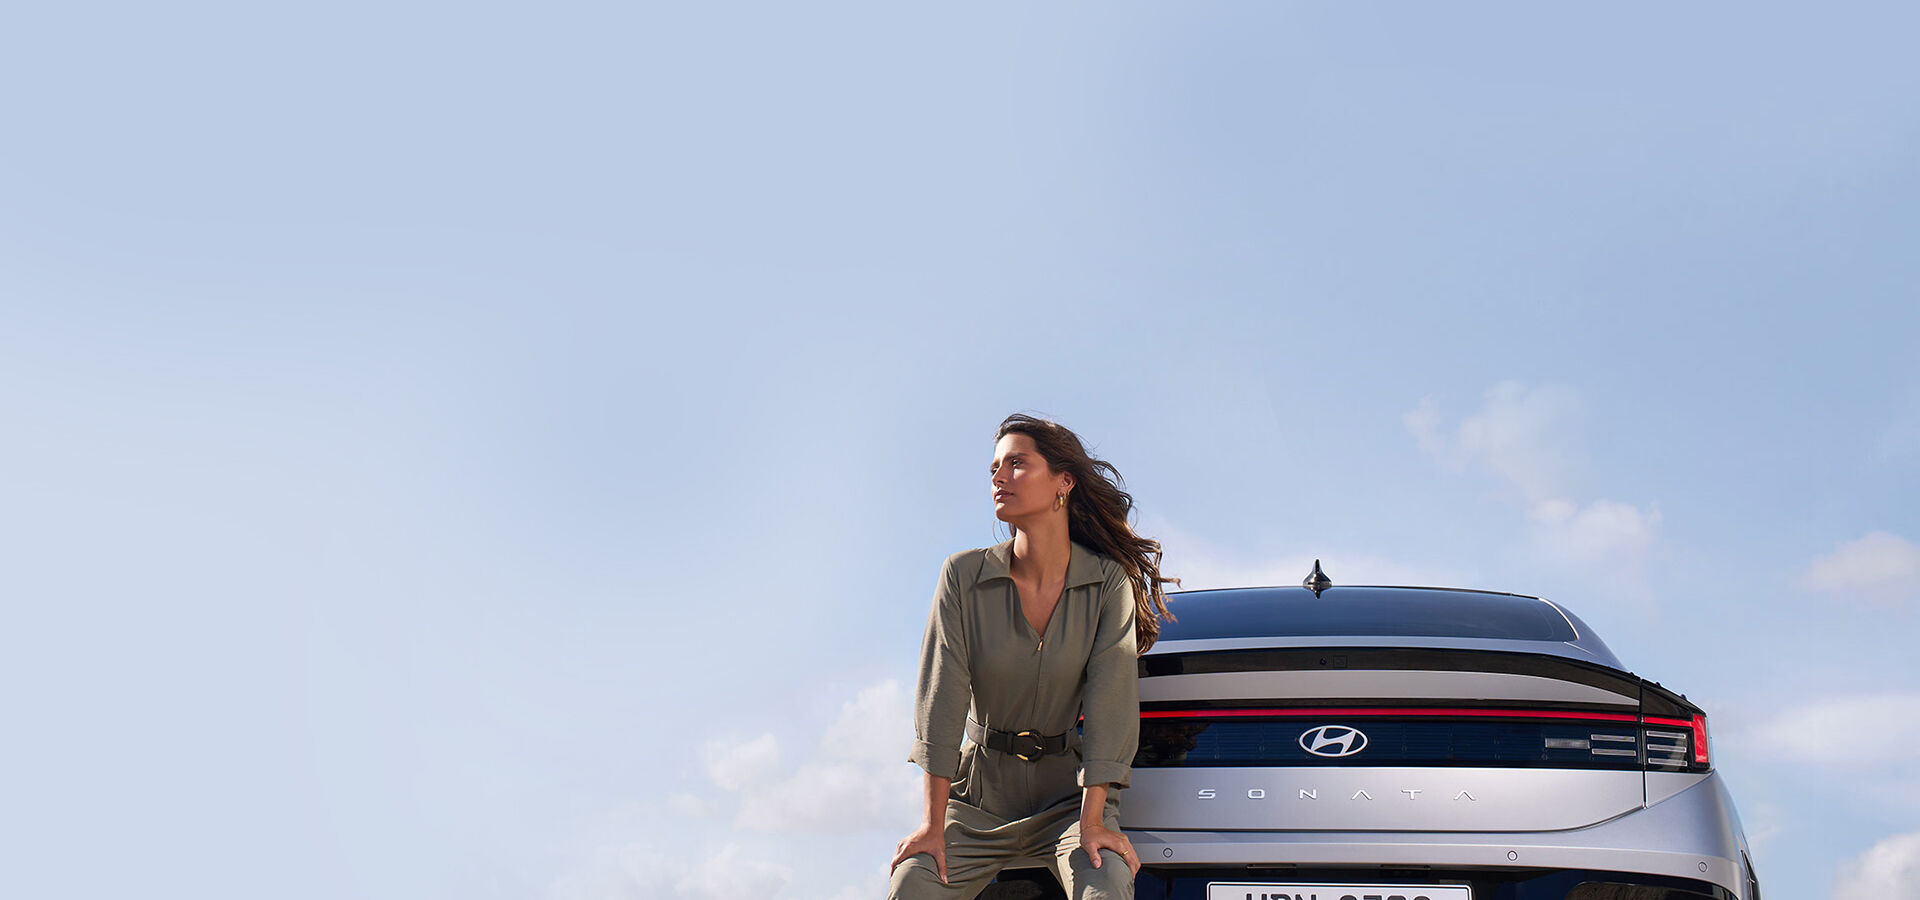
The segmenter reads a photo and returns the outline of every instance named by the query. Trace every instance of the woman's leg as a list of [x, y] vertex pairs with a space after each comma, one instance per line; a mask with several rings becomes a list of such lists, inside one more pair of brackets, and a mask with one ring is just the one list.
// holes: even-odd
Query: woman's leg
[[[1134, 877], [1125, 859], [1112, 849], [1101, 849], [1100, 865], [1096, 868], [1088, 854], [1079, 846], [1080, 825], [1076, 816], [1070, 818], [1055, 844], [1054, 867], [1069, 900], [1131, 900], [1134, 896]], [[1109, 816], [1108, 827], [1118, 829], [1118, 820]]]
[[994, 864], [994, 856], [976, 853], [950, 843], [947, 849], [948, 882], [942, 883], [932, 857], [925, 853], [915, 854], [900, 862], [892, 872], [887, 900], [971, 900], [979, 895], [999, 871], [1000, 866]]
[[945, 832], [948, 882], [942, 883], [931, 854], [917, 853], [900, 862], [892, 871], [888, 899], [893, 900], [970, 900], [980, 894], [1009, 859], [1015, 858], [1018, 849], [1013, 841], [1019, 827], [1000, 822], [962, 805], [950, 805]]

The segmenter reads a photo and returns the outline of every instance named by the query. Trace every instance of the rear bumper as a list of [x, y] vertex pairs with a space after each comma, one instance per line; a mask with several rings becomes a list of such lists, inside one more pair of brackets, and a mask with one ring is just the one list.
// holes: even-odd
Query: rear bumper
[[1731, 800], [1717, 772], [1659, 802], [1591, 826], [1548, 832], [1489, 832], [1174, 831], [1125, 829], [1148, 872], [1169, 880], [1179, 878], [1182, 869], [1218, 869], [1223, 866], [1340, 869], [1383, 867], [1444, 870], [1503, 868], [1589, 870], [1638, 873], [1707, 882], [1722, 888], [1738, 900], [1749, 900], [1742, 864], [1742, 840]]

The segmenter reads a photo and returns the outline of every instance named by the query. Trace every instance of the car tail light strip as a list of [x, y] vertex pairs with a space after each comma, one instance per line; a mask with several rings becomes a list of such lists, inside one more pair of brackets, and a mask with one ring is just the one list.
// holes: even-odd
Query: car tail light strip
[[1314, 708], [1155, 710], [1141, 711], [1141, 718], [1189, 718], [1327, 716], [1450, 716], [1549, 719], [1571, 719], [1589, 721], [1652, 722], [1657, 720], [1625, 713], [1537, 710], [1447, 708], [1368, 708], [1364, 707], [1334, 708]]
[[[1443, 717], [1494, 718], [1620, 722], [1683, 728], [1687, 731], [1673, 732], [1644, 728], [1646, 760], [1650, 764], [1680, 768], [1709, 766], [1709, 754], [1705, 714], [1682, 718], [1602, 712], [1441, 707], [1296, 707], [1292, 708], [1145, 710], [1140, 713], [1142, 719], [1194, 719], [1260, 717], [1382, 717], [1386, 718]], [[1592, 749], [1593, 754], [1625, 754], [1637, 752], [1611, 749]], [[1618, 738], [1594, 735], [1595, 740], [1622, 740]]]

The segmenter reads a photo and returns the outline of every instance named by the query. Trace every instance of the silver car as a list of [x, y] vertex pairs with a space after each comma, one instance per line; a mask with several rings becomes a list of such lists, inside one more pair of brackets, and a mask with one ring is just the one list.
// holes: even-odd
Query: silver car
[[[1705, 713], [1681, 694], [1631, 673], [1575, 614], [1549, 600], [1516, 594], [1423, 587], [1332, 586], [1316, 564], [1305, 585], [1175, 592], [1169, 605], [1177, 617], [1140, 662], [1141, 735], [1131, 785], [1122, 797], [1122, 824], [1143, 861], [1135, 896], [1150, 900], [1759, 900], [1758, 883], [1732, 799], [1713, 765]], [[1006, 870], [983, 897], [1058, 896], [1050, 872]]]

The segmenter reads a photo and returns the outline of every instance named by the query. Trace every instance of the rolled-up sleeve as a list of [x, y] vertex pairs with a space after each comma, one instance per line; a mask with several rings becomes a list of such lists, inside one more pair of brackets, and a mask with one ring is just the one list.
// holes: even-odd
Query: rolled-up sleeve
[[1115, 565], [1101, 589], [1097, 629], [1083, 684], [1084, 731], [1081, 766], [1077, 774], [1079, 787], [1112, 783], [1123, 789], [1129, 786], [1131, 766], [1138, 747], [1139, 729], [1138, 672], [1134, 588], [1123, 567]]
[[922, 644], [916, 690], [915, 721], [916, 737], [908, 760], [921, 766], [928, 774], [953, 779], [958, 773], [961, 740], [971, 699], [971, 674], [956, 557], [946, 559], [935, 591]]

